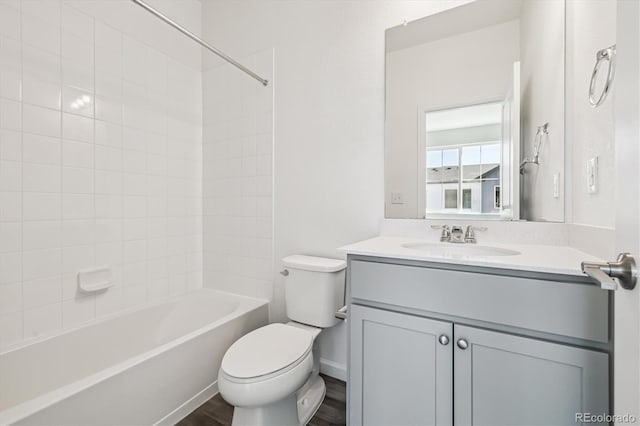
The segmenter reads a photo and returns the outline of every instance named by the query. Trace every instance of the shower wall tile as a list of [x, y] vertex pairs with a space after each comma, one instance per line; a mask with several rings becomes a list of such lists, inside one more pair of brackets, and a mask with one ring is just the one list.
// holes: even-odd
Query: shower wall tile
[[[139, 39], [140, 33], [125, 33], [116, 21], [103, 22], [101, 14], [88, 14], [84, 4], [53, 0], [0, 0], [0, 348], [50, 333], [129, 308], [155, 302], [202, 286], [202, 70], [175, 60], [184, 54]], [[77, 291], [77, 271], [106, 266], [111, 268], [114, 287], [98, 295]], [[140, 31], [155, 24], [152, 16], [137, 24]], [[111, 0], [97, 0], [92, 6], [111, 7]]]
[[[27, 162], [41, 164], [48, 164], [61, 165], [61, 144], [60, 139], [32, 134], [23, 133], [22, 136], [22, 161]], [[0, 144], [2, 143], [0, 139]]]
[[16, 39], [20, 39], [21, 27], [20, 5], [19, 2], [8, 0], [2, 0], [0, 3], [0, 35]]
[[22, 99], [24, 102], [48, 108], [56, 109], [60, 109], [61, 93], [60, 84], [44, 80], [36, 76], [30, 75], [24, 75], [22, 81]]
[[25, 310], [53, 304], [57, 302], [61, 302], [62, 294], [62, 286], [60, 277], [52, 277], [23, 282], [22, 291], [23, 306]]
[[[204, 163], [203, 188], [204, 234], [204, 281], [206, 286], [249, 296], [271, 299], [273, 290], [272, 180], [273, 108], [273, 84], [265, 87], [228, 66], [206, 69], [203, 75], [204, 95], [203, 159]], [[272, 82], [273, 51], [265, 51], [241, 60]]]
[[21, 136], [20, 132], [8, 130], [0, 130], [0, 160], [19, 161], [22, 159], [22, 145]]

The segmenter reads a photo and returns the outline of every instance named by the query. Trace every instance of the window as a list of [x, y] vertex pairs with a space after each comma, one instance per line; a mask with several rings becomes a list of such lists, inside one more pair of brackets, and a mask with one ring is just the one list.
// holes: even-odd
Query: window
[[462, 208], [465, 209], [471, 209], [472, 207], [472, 190], [470, 189], [463, 189], [462, 198]]
[[446, 213], [453, 209], [461, 212], [483, 214], [498, 214], [500, 210], [500, 143], [489, 143], [487, 144], [473, 144], [454, 147], [428, 149], [426, 153], [426, 213]]
[[502, 124], [503, 104], [499, 102], [488, 103], [430, 112], [425, 112], [425, 147], [423, 163], [426, 170], [425, 207], [425, 215], [442, 213], [447, 214], [456, 213], [486, 215], [499, 215], [501, 210], [500, 196], [503, 128]]
[[457, 189], [447, 189], [444, 191], [445, 195], [445, 208], [448, 209], [457, 209], [458, 205], [458, 193]]

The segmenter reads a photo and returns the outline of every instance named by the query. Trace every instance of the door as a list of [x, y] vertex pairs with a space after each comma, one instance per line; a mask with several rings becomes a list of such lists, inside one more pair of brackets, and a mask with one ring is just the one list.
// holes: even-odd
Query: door
[[519, 168], [520, 150], [520, 62], [513, 63], [513, 76], [512, 87], [503, 102], [502, 123], [501, 160], [501, 174], [500, 207], [502, 211], [508, 212], [508, 217], [512, 217], [517, 221], [520, 217], [520, 182]]
[[576, 413], [608, 413], [609, 404], [608, 377], [608, 355], [604, 353], [553, 343], [470, 327], [454, 325], [454, 421], [456, 425], [572, 425], [581, 424], [581, 418], [576, 418]]
[[[640, 3], [636, 1], [617, 0], [616, 5], [616, 26], [617, 62], [614, 86], [615, 164], [616, 218], [615, 222], [616, 234], [615, 253], [611, 253], [612, 260], [618, 252], [630, 252], [635, 256], [636, 260], [640, 259], [640, 211], [639, 206], [640, 184], [640, 110], [639, 94], [640, 90], [640, 67], [639, 63], [640, 41]], [[614, 413], [620, 415], [628, 414], [640, 419], [640, 318], [639, 314], [640, 292], [637, 288], [631, 291], [623, 290], [616, 291], [614, 297], [615, 326], [614, 333]]]
[[350, 342], [349, 425], [452, 425], [452, 341], [452, 323], [354, 305], [350, 305]]

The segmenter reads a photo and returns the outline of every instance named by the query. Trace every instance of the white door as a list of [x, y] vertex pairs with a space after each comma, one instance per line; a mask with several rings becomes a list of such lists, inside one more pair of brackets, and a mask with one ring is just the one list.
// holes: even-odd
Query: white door
[[520, 218], [519, 208], [520, 200], [519, 168], [520, 152], [520, 62], [513, 63], [513, 74], [512, 85], [503, 102], [502, 126], [501, 169], [501, 198], [500, 203], [502, 211], [507, 211], [509, 216], [517, 220]]
[[[614, 86], [615, 130], [615, 157], [616, 177], [615, 182], [616, 206], [616, 252], [630, 252], [635, 256], [636, 261], [640, 261], [640, 211], [639, 207], [640, 189], [640, 62], [640, 1], [617, 0], [617, 66]], [[614, 293], [615, 314], [614, 413], [618, 415], [631, 414], [640, 420], [640, 287], [631, 291], [620, 289]]]

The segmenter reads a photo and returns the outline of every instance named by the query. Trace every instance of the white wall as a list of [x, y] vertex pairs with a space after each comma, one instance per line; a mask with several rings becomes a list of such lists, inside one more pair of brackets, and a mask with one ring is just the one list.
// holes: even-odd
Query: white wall
[[[572, 197], [566, 201], [571, 204], [571, 215], [568, 219], [573, 223], [578, 224], [611, 228], [615, 226], [615, 203], [614, 190], [615, 180], [614, 157], [614, 124], [613, 97], [611, 93], [603, 105], [594, 109], [588, 103], [588, 89], [592, 71], [595, 64], [595, 55], [598, 50], [608, 47], [616, 42], [616, 1], [595, 1], [567, 0], [567, 140], [570, 144], [570, 162], [572, 170], [572, 179], [570, 183], [572, 190]], [[599, 192], [594, 194], [587, 193], [587, 181], [586, 166], [588, 159], [598, 155], [599, 167]], [[606, 65], [600, 70], [606, 73]]]
[[[272, 321], [284, 320], [283, 285], [279, 274], [281, 258], [294, 252], [342, 258], [337, 248], [347, 243], [374, 236], [378, 231], [379, 220], [383, 217], [384, 75], [384, 29], [453, 6], [458, 2], [444, 1], [394, 1], [388, 0], [331, 2], [323, 1], [224, 1], [203, 2], [203, 27], [214, 44], [238, 57], [274, 48], [274, 96], [275, 136], [274, 143], [274, 290], [272, 309]], [[322, 358], [337, 366], [339, 375], [346, 364], [346, 333], [343, 325], [325, 333], [321, 341]]]
[[559, 187], [564, 189], [565, 173], [565, 68], [564, 64], [565, 48], [565, 18], [564, 1], [549, 1], [529, 0], [523, 2], [520, 21], [521, 25], [520, 43], [521, 41], [521, 131], [522, 139], [521, 157], [533, 157], [535, 135], [538, 127], [548, 122], [549, 137], [544, 138], [540, 148], [539, 165], [526, 164], [521, 187], [521, 217], [533, 221], [564, 221], [565, 191], [561, 190], [558, 198], [554, 198], [554, 174], [559, 175]]
[[[199, 47], [183, 44], [181, 36], [159, 27], [155, 19], [129, 2], [113, 1], [3, 0], [0, 4], [0, 347], [54, 331], [130, 307], [147, 303], [201, 286], [201, 68]], [[98, 295], [80, 294], [76, 288], [76, 271], [106, 265], [111, 266], [116, 286]], [[184, 15], [197, 23], [201, 3], [191, 0], [182, 2]], [[81, 107], [77, 99], [87, 100]]]
[[[385, 176], [385, 216], [392, 218], [408, 218], [425, 217], [419, 206], [419, 191], [424, 191], [424, 185], [419, 185], [419, 154], [420, 132], [418, 126], [418, 109], [429, 111], [503, 100], [511, 86], [513, 63], [519, 60], [520, 52], [519, 33], [519, 21], [515, 20], [474, 31], [387, 53], [386, 69], [387, 75], [386, 99], [387, 105], [386, 113]], [[391, 204], [391, 193], [403, 193], [404, 204]]]

